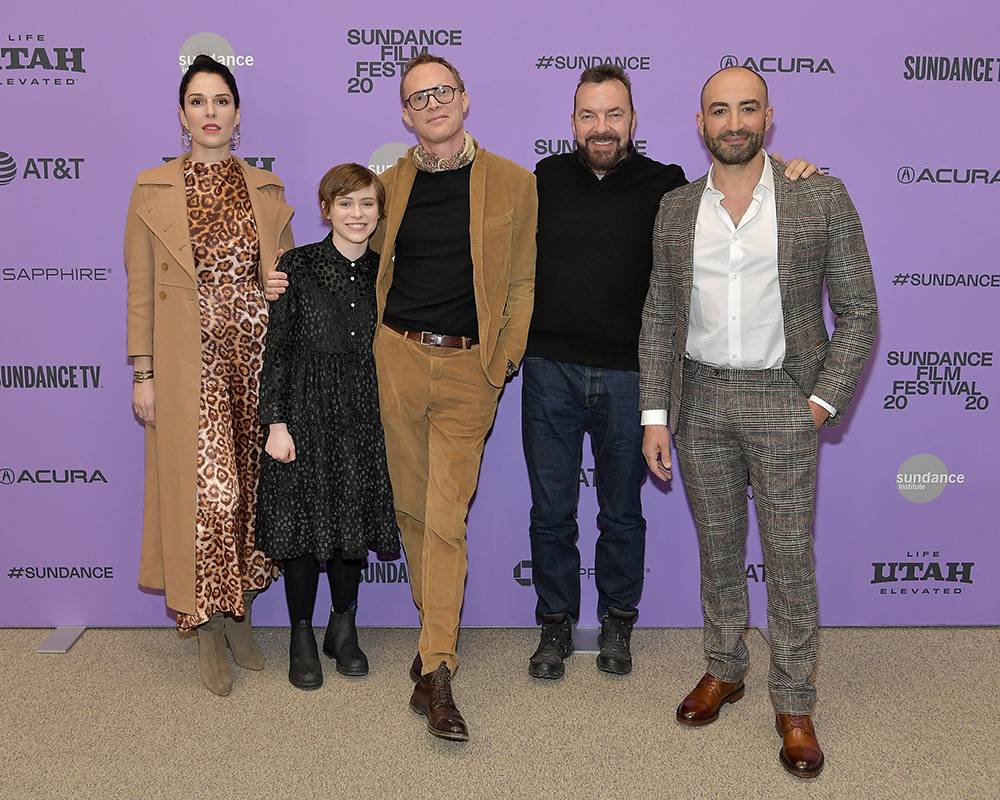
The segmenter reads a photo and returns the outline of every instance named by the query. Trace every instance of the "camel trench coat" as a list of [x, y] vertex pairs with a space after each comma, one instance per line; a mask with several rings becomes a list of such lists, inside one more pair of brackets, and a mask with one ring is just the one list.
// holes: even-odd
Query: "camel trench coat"
[[[155, 375], [155, 426], [146, 426], [144, 513], [139, 582], [144, 587], [165, 590], [167, 606], [180, 613], [195, 614], [195, 537], [197, 457], [201, 377], [201, 329], [196, 272], [190, 239], [183, 171], [184, 156], [139, 174], [128, 207], [125, 234], [125, 264], [128, 276], [127, 307], [127, 345], [129, 357], [152, 355]], [[279, 248], [290, 249], [293, 245], [290, 221], [294, 210], [285, 202], [283, 183], [270, 172], [252, 167], [237, 157], [248, 189], [260, 244], [260, 280], [264, 269], [272, 269]]]

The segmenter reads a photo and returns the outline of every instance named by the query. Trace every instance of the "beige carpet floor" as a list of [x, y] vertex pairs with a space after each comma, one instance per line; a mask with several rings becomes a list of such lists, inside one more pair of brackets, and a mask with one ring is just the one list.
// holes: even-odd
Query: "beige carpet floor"
[[362, 635], [374, 670], [366, 679], [347, 679], [327, 668], [324, 688], [308, 693], [291, 688], [286, 679], [287, 628], [257, 631], [269, 663], [263, 673], [237, 672], [233, 695], [218, 699], [199, 685], [195, 642], [166, 629], [89, 629], [68, 655], [37, 655], [34, 651], [48, 633], [41, 630], [0, 630], [2, 713], [0, 720], [0, 798], [327, 798], [331, 800], [373, 798], [895, 798], [941, 800], [1000, 797], [1000, 629], [823, 629], [818, 680], [820, 702], [814, 719], [828, 759], [824, 773], [812, 782], [797, 781], [781, 771], [766, 684], [767, 644], [757, 631], [747, 635], [753, 661], [746, 698], [724, 710], [718, 723], [699, 729], [684, 729], [673, 721], [674, 707], [703, 671], [699, 630], [639, 630], [634, 637], [635, 672], [624, 680], [596, 672], [592, 655], [574, 655], [561, 682], [539, 682], [526, 676], [526, 660], [536, 643], [534, 630], [468, 630], [463, 635], [456, 697], [473, 733], [469, 744], [435, 741], [407, 707], [410, 684], [405, 674], [417, 642], [414, 630], [368, 629]]

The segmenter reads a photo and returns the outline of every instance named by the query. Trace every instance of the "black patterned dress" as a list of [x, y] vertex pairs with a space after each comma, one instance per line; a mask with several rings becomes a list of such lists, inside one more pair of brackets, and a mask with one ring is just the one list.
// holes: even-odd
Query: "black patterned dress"
[[265, 428], [272, 423], [285, 422], [294, 443], [296, 459], [285, 465], [264, 453], [258, 492], [256, 546], [273, 559], [287, 560], [313, 553], [319, 561], [338, 555], [346, 559], [364, 559], [371, 550], [382, 559], [399, 557], [400, 544], [387, 468], [372, 346], [376, 322], [375, 281], [379, 256], [370, 250], [354, 263], [340, 254], [329, 236], [321, 242], [292, 249], [282, 257], [278, 269], [288, 274], [289, 287], [271, 307], [261, 379], [260, 418]]

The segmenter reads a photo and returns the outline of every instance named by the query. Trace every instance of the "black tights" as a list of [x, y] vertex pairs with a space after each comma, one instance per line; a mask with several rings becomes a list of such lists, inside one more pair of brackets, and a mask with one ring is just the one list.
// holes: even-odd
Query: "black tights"
[[[285, 561], [283, 570], [285, 591], [291, 625], [295, 625], [299, 621], [312, 619], [317, 594], [320, 568], [319, 563], [313, 555], [309, 554], [301, 557]], [[336, 613], [345, 613], [357, 602], [360, 580], [364, 562], [360, 560], [344, 560], [338, 554], [326, 562], [326, 569], [331, 593], [333, 609]]]

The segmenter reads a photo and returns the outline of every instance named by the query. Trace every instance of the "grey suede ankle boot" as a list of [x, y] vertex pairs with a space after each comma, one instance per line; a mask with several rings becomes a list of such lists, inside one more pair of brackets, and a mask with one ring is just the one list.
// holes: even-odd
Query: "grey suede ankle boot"
[[199, 649], [199, 668], [201, 680], [210, 691], [219, 696], [226, 696], [230, 694], [233, 686], [231, 672], [226, 656], [226, 651], [223, 618], [221, 614], [216, 614], [196, 629]]
[[224, 633], [234, 660], [240, 667], [251, 670], [264, 670], [265, 662], [264, 657], [252, 634], [251, 623], [251, 609], [254, 598], [259, 593], [255, 590], [245, 592], [244, 597], [246, 612], [243, 618], [235, 618], [227, 615], [224, 619]]

